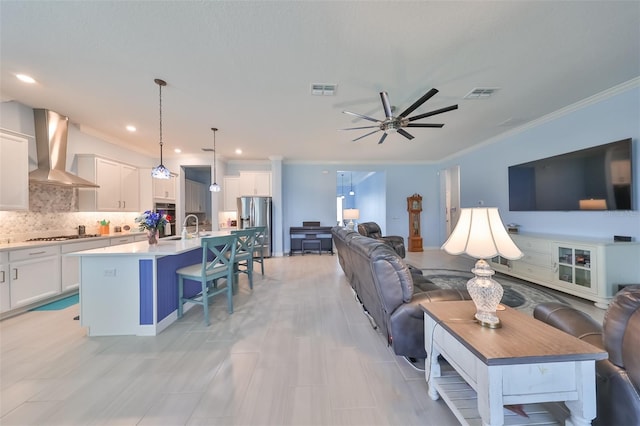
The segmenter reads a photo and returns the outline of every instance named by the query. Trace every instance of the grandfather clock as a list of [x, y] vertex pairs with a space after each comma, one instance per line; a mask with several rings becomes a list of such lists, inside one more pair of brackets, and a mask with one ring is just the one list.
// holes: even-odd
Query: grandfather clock
[[408, 251], [413, 252], [419, 252], [423, 251], [422, 238], [420, 234], [420, 216], [422, 209], [422, 197], [418, 194], [414, 194], [407, 198], [407, 209], [409, 213], [409, 226], [410, 234], [408, 238]]

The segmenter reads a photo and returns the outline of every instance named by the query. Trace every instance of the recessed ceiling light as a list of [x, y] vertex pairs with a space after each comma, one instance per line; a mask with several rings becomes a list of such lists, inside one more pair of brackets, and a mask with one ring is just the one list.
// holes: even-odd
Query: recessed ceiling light
[[179, 148], [175, 148], [174, 151], [176, 153], [180, 153], [183, 151]]
[[126, 128], [127, 131], [131, 132], [135, 132], [137, 130], [135, 126], [131, 125], [127, 125]]
[[242, 154], [242, 150], [238, 148], [238, 149], [235, 150], [235, 153], [238, 155]]
[[35, 79], [25, 74], [17, 74], [16, 77], [21, 81], [25, 83], [33, 84], [37, 81]]

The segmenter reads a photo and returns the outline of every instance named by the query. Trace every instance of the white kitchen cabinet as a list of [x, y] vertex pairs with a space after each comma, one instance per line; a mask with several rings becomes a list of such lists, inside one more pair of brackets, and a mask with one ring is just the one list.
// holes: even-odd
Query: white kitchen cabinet
[[227, 176], [223, 178], [223, 185], [222, 189], [224, 197], [224, 211], [237, 211], [237, 199], [240, 195], [240, 177]]
[[10, 294], [9, 271], [8, 256], [8, 252], [0, 252], [0, 312], [5, 312], [11, 309], [11, 305]]
[[205, 184], [187, 179], [185, 179], [185, 213], [200, 213], [206, 211], [206, 192], [207, 188]]
[[240, 172], [240, 196], [271, 196], [271, 172]]
[[110, 240], [110, 244], [111, 246], [130, 243], [135, 242], [135, 239], [133, 235], [125, 235], [127, 236], [112, 237]]
[[137, 167], [91, 155], [78, 155], [78, 175], [100, 186], [99, 188], [79, 188], [79, 211], [139, 211], [139, 173]]
[[153, 210], [154, 208], [153, 179], [151, 175], [151, 168], [139, 168], [139, 191], [140, 195], [139, 202], [139, 209], [141, 213], [148, 210]]
[[491, 259], [492, 266], [497, 271], [539, 284], [550, 288], [592, 301], [597, 307], [605, 309], [621, 285], [640, 283], [640, 243], [632, 242], [616, 242], [600, 239], [538, 234], [511, 234], [512, 238], [523, 253], [522, 259], [511, 261], [497, 257]]
[[110, 243], [109, 239], [104, 238], [94, 239], [78, 242], [61, 244], [61, 286], [62, 292], [78, 289], [79, 285], [79, 257], [73, 256], [68, 256], [65, 254], [86, 250], [104, 247], [108, 246]]
[[10, 290], [10, 308], [13, 309], [33, 303], [56, 295], [61, 293], [60, 254], [59, 245], [52, 245], [25, 249], [13, 250], [8, 253], [9, 259], [8, 270]]
[[153, 178], [153, 189], [154, 199], [158, 201], [167, 202], [175, 202], [176, 198], [177, 175], [171, 174], [169, 179], [159, 179]]
[[28, 139], [4, 132], [0, 132], [0, 210], [28, 210], [29, 206], [29, 181]]

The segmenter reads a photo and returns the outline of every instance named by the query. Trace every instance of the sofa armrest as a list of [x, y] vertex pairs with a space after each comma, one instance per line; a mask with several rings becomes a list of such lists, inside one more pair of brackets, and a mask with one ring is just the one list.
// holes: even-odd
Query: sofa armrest
[[[608, 360], [601, 360], [596, 362], [596, 386], [598, 395], [606, 395], [597, 399], [597, 417], [592, 424], [599, 426], [622, 425], [640, 425], [640, 396], [637, 389], [628, 374], [626, 370], [617, 366]], [[615, 397], [607, 397], [610, 395]]]
[[565, 304], [557, 302], [546, 302], [536, 306], [533, 314], [535, 318], [604, 350], [604, 345], [602, 337], [602, 325], [597, 322], [587, 314], [577, 309]]
[[424, 312], [419, 304], [448, 300], [471, 300], [466, 290], [460, 291], [452, 289], [439, 289], [416, 294], [413, 297], [410, 302], [400, 305], [390, 316], [389, 326], [390, 336], [390, 340], [396, 355], [412, 357], [413, 358], [426, 358], [426, 352], [424, 346]]

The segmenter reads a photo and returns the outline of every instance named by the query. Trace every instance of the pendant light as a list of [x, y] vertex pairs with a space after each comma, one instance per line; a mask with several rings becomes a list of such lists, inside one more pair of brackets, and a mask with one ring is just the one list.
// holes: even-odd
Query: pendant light
[[216, 138], [215, 136], [218, 129], [216, 128], [211, 128], [211, 129], [214, 133], [214, 144], [213, 151], [214, 155], [213, 168], [213, 172], [214, 182], [210, 185], [209, 190], [212, 192], [220, 192], [221, 188], [219, 184], [217, 184], [216, 165]]
[[350, 174], [350, 190], [349, 195], [354, 197], [355, 193], [353, 189], [352, 180], [352, 171]]
[[345, 196], [343, 192], [344, 188], [343, 182], [344, 174], [345, 173], [341, 173], [341, 177], [340, 192], [340, 198], [343, 199], [345, 198]]
[[159, 128], [159, 134], [160, 156], [160, 164], [152, 169], [151, 174], [153, 178], [162, 179], [170, 179], [171, 175], [169, 170], [163, 165], [163, 152], [162, 129], [162, 87], [167, 84], [164, 80], [158, 79], [153, 80], [159, 87]]

